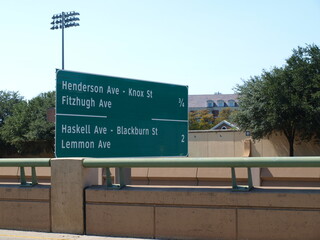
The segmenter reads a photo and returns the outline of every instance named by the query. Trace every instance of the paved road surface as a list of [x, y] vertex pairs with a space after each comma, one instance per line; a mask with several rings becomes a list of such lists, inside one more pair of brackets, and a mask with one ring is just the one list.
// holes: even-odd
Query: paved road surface
[[81, 235], [64, 234], [50, 233], [46, 233], [36, 232], [26, 231], [4, 230], [0, 229], [0, 240], [130, 240], [128, 239], [135, 240], [142, 240], [142, 238], [130, 238], [110, 237], [93, 236]]

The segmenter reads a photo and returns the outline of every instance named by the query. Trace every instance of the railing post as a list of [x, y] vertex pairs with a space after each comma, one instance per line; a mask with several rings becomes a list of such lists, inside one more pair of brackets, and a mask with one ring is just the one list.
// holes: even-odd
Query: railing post
[[253, 188], [252, 175], [251, 168], [247, 168], [248, 174], [248, 190], [252, 189]]
[[[126, 178], [125, 180], [126, 175], [126, 171], [125, 170], [127, 169], [123, 168], [119, 168], [119, 173], [120, 181], [119, 179], [120, 188], [125, 187], [126, 183]], [[130, 171], [131, 173], [131, 168]]]
[[36, 170], [35, 167], [31, 167], [32, 173], [32, 186], [39, 184], [38, 183], [36, 174]]
[[20, 167], [20, 182], [22, 186], [25, 186], [27, 184], [26, 180], [25, 171], [24, 167]]
[[125, 187], [125, 186], [130, 184], [131, 182], [131, 168], [115, 168], [115, 183], [119, 184], [119, 188]]
[[248, 177], [248, 185], [246, 186], [240, 186], [237, 184], [235, 168], [233, 167], [231, 167], [232, 183], [232, 190], [235, 191], [250, 191], [253, 187], [252, 177], [251, 168], [248, 167], [247, 169]]
[[233, 190], [237, 189], [238, 185], [237, 184], [236, 177], [235, 168], [232, 167], [231, 169], [232, 181], [232, 188]]
[[261, 168], [251, 168], [252, 177], [252, 181], [253, 185], [257, 187], [260, 186], [261, 186], [261, 175], [260, 177]]
[[106, 170], [106, 174], [105, 185], [108, 187], [112, 187], [113, 186], [111, 177], [111, 173], [110, 168], [105, 168]]

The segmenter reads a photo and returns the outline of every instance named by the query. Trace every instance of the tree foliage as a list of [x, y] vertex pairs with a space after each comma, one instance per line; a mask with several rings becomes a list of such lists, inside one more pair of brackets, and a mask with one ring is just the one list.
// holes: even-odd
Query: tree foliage
[[315, 137], [319, 137], [320, 113], [319, 101], [320, 99], [320, 50], [318, 46], [314, 45], [307, 45], [305, 48], [299, 47], [293, 50], [293, 54], [286, 60], [286, 64], [281, 67], [274, 67], [269, 71], [263, 71], [261, 75], [252, 77], [241, 85], [236, 86], [236, 90], [239, 95], [239, 99], [240, 111], [235, 115], [234, 120], [241, 129], [251, 131], [252, 139], [259, 139], [267, 137], [273, 133], [283, 133], [286, 137], [288, 141], [290, 152], [290, 156], [294, 156], [294, 140], [300, 140], [307, 141]]
[[17, 92], [9, 91], [0, 91], [0, 128], [4, 123], [4, 122], [7, 117], [12, 115], [12, 113], [14, 105], [23, 101], [23, 97]]
[[208, 130], [210, 129], [219, 123], [224, 120], [230, 121], [232, 114], [236, 111], [229, 108], [223, 108], [219, 113], [217, 117], [213, 115], [210, 111], [206, 109], [204, 110], [200, 110], [189, 112], [189, 129], [192, 130]]
[[22, 101], [14, 105], [13, 106], [11, 115], [6, 117], [3, 125], [0, 129], [0, 134], [2, 138], [6, 143], [11, 145], [15, 147], [19, 152], [23, 152], [27, 142], [32, 142], [47, 141], [51, 143], [52, 147], [54, 142], [54, 123], [51, 123], [46, 120], [47, 116], [47, 110], [50, 108], [55, 106], [55, 92], [49, 92], [47, 93], [43, 93], [29, 101]]
[[232, 115], [236, 113], [237, 111], [238, 110], [234, 110], [229, 107], [225, 108], [223, 108], [219, 113], [218, 117], [215, 120], [214, 125], [216, 125], [220, 123], [221, 121], [225, 120], [229, 122], [233, 121], [232, 120]]
[[[23, 101], [23, 97], [20, 96], [18, 92], [10, 91], [0, 91], [0, 131], [1, 133], [1, 129], [4, 125], [5, 120], [10, 116], [13, 114], [13, 109], [16, 104], [18, 104]], [[10, 145], [2, 138], [0, 133], [0, 151], [3, 152], [8, 151], [9, 148], [10, 150]]]
[[199, 111], [195, 111], [189, 112], [189, 129], [192, 130], [206, 130], [212, 128], [214, 125], [214, 117], [212, 113], [209, 112], [211, 111], [205, 110], [197, 110]]
[[33, 141], [40, 140], [53, 141], [54, 137], [54, 123], [47, 121], [47, 113], [48, 109], [55, 106], [55, 92], [46, 92], [48, 93], [43, 93], [36, 97], [31, 100], [28, 105], [29, 112], [32, 116], [31, 115], [31, 120], [29, 124], [29, 130], [27, 134], [28, 139]]

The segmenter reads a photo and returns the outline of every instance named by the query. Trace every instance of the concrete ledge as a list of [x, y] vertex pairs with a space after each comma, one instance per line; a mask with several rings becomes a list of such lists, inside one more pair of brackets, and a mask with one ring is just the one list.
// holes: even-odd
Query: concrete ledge
[[307, 179], [314, 179], [319, 181], [320, 183], [320, 168], [313, 168], [309, 167], [311, 168], [261, 168], [261, 177], [267, 179], [273, 178], [274, 179], [300, 179], [298, 178]]
[[260, 177], [262, 186], [286, 186], [307, 187], [305, 186], [314, 187], [320, 187], [320, 168], [261, 168], [261, 173]]
[[148, 175], [148, 168], [132, 168], [131, 171], [131, 184], [140, 185], [147, 185], [149, 184]]
[[50, 222], [50, 186], [44, 186], [24, 187], [13, 185], [0, 185], [0, 228], [7, 229], [25, 230], [42, 231], [51, 231]]
[[23, 187], [19, 185], [13, 185], [9, 184], [7, 185], [0, 185], [0, 200], [26, 200], [31, 201], [29, 200], [44, 201], [48, 201], [49, 203], [50, 197], [50, 186], [40, 185], [39, 185], [32, 187]]
[[320, 188], [308, 189], [292, 189], [270, 188], [257, 188], [249, 192], [234, 192], [229, 188], [203, 187], [152, 187], [130, 186], [118, 191], [112, 191], [108, 190], [103, 186], [94, 186], [86, 189], [86, 203], [115, 203], [119, 204], [123, 203], [134, 204], [155, 204], [168, 205], [191, 206], [215, 206], [219, 207], [223, 206], [236, 207], [264, 207], [268, 208], [272, 207], [277, 208], [313, 208], [320, 209]]

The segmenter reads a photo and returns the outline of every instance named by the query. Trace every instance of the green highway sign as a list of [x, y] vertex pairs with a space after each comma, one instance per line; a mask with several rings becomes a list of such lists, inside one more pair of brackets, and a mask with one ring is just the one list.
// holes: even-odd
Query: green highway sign
[[58, 70], [56, 78], [56, 134], [55, 151], [56, 157], [125, 157], [170, 156], [188, 156], [188, 87], [184, 86], [123, 78], [82, 73], [62, 70]]

